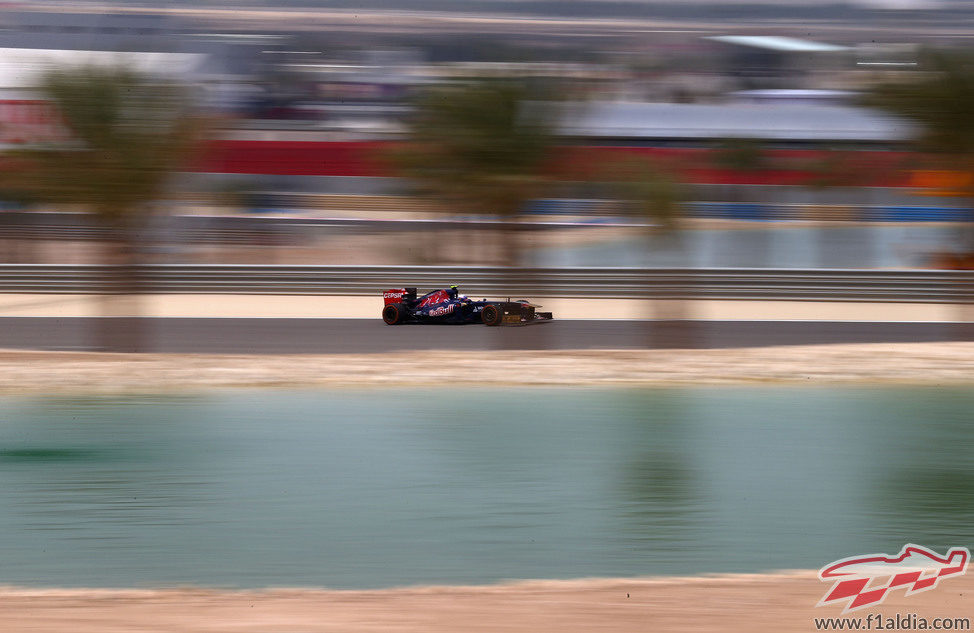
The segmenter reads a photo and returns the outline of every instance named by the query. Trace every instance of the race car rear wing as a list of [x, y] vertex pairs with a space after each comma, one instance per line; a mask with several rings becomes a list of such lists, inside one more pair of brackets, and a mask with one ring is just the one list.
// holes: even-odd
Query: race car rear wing
[[384, 305], [387, 305], [399, 303], [405, 303], [411, 301], [415, 301], [417, 297], [417, 288], [413, 287], [404, 287], [402, 288], [390, 289], [383, 292]]

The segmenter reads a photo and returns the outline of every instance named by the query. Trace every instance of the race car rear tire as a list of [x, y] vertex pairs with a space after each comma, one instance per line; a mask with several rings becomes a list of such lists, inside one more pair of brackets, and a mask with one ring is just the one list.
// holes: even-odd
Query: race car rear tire
[[383, 321], [388, 325], [397, 325], [402, 323], [405, 317], [404, 305], [400, 303], [386, 305], [383, 309], [382, 314]]
[[502, 322], [503, 316], [503, 312], [496, 305], [486, 305], [481, 312], [481, 318], [484, 324], [490, 326], [497, 326]]

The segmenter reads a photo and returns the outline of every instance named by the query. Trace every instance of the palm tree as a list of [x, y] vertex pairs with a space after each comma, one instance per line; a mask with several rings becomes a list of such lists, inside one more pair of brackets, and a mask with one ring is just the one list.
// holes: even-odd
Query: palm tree
[[880, 84], [872, 89], [863, 99], [865, 104], [887, 110], [895, 114], [915, 120], [921, 127], [920, 143], [926, 149], [948, 155], [971, 157], [974, 152], [974, 60], [974, 54], [963, 52], [927, 51], [920, 57], [920, 70], [924, 72], [917, 81]]
[[[549, 102], [529, 101], [530, 91], [524, 83], [508, 80], [452, 84], [432, 91], [420, 105], [411, 127], [411, 142], [393, 157], [405, 174], [428, 193], [468, 211], [489, 214], [507, 221], [505, 262], [519, 262], [519, 246], [514, 223], [527, 201], [538, 196], [549, 183], [544, 173], [555, 148], [554, 132], [560, 111]], [[609, 164], [605, 172], [593, 175], [598, 181], [610, 183], [627, 210], [639, 216], [649, 218], [655, 223], [651, 233], [655, 239], [679, 240], [678, 224], [683, 210], [684, 194], [674, 179], [643, 160]], [[668, 331], [667, 324], [676, 324], [683, 332], [687, 305], [684, 299], [689, 280], [675, 279], [671, 302], [657, 304], [657, 334]], [[657, 344], [662, 340], [673, 342], [673, 336], [654, 336]]]
[[[121, 301], [141, 291], [138, 273], [141, 232], [154, 204], [166, 196], [174, 172], [182, 168], [201, 128], [199, 120], [189, 114], [190, 98], [184, 88], [123, 66], [82, 66], [52, 70], [43, 76], [37, 91], [51, 105], [63, 130], [62, 140], [7, 153], [6, 160], [9, 167], [0, 178], [1, 188], [23, 192], [36, 203], [70, 205], [90, 212], [108, 236], [104, 260], [113, 266], [105, 281], [103, 300], [103, 316], [112, 316]], [[116, 351], [138, 351], [142, 345], [139, 323], [131, 318], [123, 322], [101, 319], [100, 347]]]
[[556, 121], [552, 107], [541, 101], [529, 102], [530, 90], [524, 82], [502, 79], [453, 83], [433, 89], [420, 102], [411, 124], [409, 141], [394, 157], [402, 172], [423, 191], [449, 206], [454, 206], [466, 212], [487, 214], [507, 222], [504, 234], [504, 260], [509, 264], [519, 264], [520, 252], [514, 223], [527, 202], [538, 195], [546, 182], [541, 171], [554, 143], [553, 131]]
[[612, 163], [606, 177], [613, 182], [617, 195], [630, 215], [649, 222], [649, 236], [669, 239], [676, 236], [681, 228], [686, 193], [673, 176], [649, 161], [637, 158]]
[[[969, 184], [953, 194], [966, 198], [969, 206], [974, 195], [974, 53], [968, 51], [962, 52], [928, 51], [920, 57], [920, 68], [925, 72], [917, 82], [879, 85], [864, 98], [864, 103], [910, 119], [919, 124], [920, 132], [917, 140], [920, 147], [938, 157], [944, 169], [961, 177], [956, 180]], [[969, 262], [974, 256], [974, 209], [968, 209], [968, 222], [962, 224], [959, 239], [962, 249], [959, 260]], [[961, 336], [967, 339], [974, 337], [974, 298], [968, 296], [966, 302], [959, 303]]]
[[[938, 159], [944, 169], [962, 174], [962, 179], [974, 184], [974, 53], [968, 52], [926, 51], [920, 58], [920, 70], [924, 72], [917, 81], [883, 84], [876, 87], [864, 97], [863, 103], [912, 120], [919, 125], [918, 146]], [[974, 233], [968, 225], [961, 238], [967, 253], [974, 253]], [[969, 185], [966, 191], [960, 191], [955, 194], [968, 198], [974, 197], [974, 192]]]
[[[688, 193], [671, 174], [646, 160], [632, 159], [610, 164], [604, 179], [611, 181], [624, 210], [637, 219], [648, 223], [646, 234], [652, 247], [661, 245], [672, 248], [679, 253], [683, 252], [683, 221]], [[652, 347], [693, 347], [696, 335], [689, 302], [692, 298], [692, 277], [676, 272], [670, 278], [667, 290], [653, 301], [648, 343]]]

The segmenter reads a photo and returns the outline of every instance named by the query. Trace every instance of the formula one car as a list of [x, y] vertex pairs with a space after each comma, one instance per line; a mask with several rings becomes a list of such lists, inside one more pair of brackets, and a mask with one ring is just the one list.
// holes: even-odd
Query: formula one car
[[384, 306], [382, 312], [383, 321], [390, 326], [409, 322], [453, 324], [483, 323], [489, 326], [508, 325], [524, 325], [552, 320], [552, 312], [537, 312], [536, 308], [542, 307], [524, 300], [510, 301], [479, 300], [474, 301], [459, 293], [455, 285], [447, 289], [435, 290], [417, 298], [417, 289], [413, 287], [397, 288], [383, 291]]

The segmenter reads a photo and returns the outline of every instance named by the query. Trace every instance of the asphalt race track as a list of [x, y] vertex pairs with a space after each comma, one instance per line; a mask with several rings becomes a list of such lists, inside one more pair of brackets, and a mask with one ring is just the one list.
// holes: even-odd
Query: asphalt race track
[[[145, 351], [175, 353], [371, 353], [398, 350], [439, 349], [470, 351], [525, 349], [722, 348], [811, 344], [920, 342], [974, 340], [974, 323], [959, 323], [779, 321], [693, 321], [650, 323], [641, 321], [567, 320], [520, 327], [452, 326], [411, 325], [387, 326], [377, 319], [229, 318], [147, 318], [137, 320]], [[96, 350], [97, 318], [5, 317], [0, 318], [0, 348], [47, 350]], [[111, 327], [124, 329], [131, 325], [131, 319], [112, 319]]]

